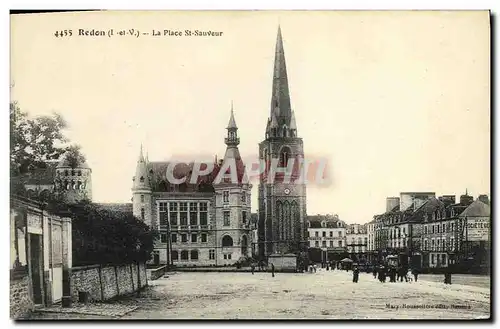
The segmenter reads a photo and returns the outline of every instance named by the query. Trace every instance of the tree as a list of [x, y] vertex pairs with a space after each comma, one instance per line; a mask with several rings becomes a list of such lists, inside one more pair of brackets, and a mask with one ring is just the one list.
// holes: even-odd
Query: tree
[[68, 140], [63, 134], [63, 129], [67, 127], [67, 123], [59, 114], [55, 113], [50, 116], [41, 116], [33, 118], [29, 118], [27, 113], [22, 111], [16, 102], [10, 102], [10, 167], [11, 175], [16, 176], [27, 172], [32, 168], [44, 168], [46, 160], [59, 159], [57, 158], [68, 149], [64, 145]]
[[87, 201], [83, 201], [77, 204], [67, 204], [53, 199], [48, 205], [50, 212], [64, 216], [72, 216], [72, 248], [73, 262], [74, 266], [94, 264], [124, 264], [138, 262], [145, 262], [149, 260], [154, 249], [154, 241], [158, 236], [158, 232], [152, 229], [146, 224], [138, 219], [131, 213], [107, 210]]

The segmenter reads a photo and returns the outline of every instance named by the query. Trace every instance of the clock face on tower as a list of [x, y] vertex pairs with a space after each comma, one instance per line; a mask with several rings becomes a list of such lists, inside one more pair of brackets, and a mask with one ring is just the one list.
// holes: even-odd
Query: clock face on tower
[[284, 192], [287, 196], [288, 195], [290, 194], [290, 189], [286, 188], [285, 187]]

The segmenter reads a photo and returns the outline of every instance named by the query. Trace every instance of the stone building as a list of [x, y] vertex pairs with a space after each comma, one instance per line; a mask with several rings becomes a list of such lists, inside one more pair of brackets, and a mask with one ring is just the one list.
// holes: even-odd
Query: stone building
[[352, 259], [355, 261], [366, 262], [368, 258], [367, 252], [368, 250], [368, 243], [367, 224], [349, 224], [346, 229], [346, 241], [347, 251]]
[[266, 164], [264, 172], [261, 176], [258, 192], [259, 223], [258, 227], [259, 249], [260, 256], [264, 257], [274, 253], [282, 253], [297, 252], [306, 248], [307, 243], [306, 236], [307, 228], [305, 224], [306, 218], [306, 186], [297, 182], [301, 172], [299, 160], [304, 158], [303, 141], [298, 135], [295, 117], [291, 104], [281, 29], [278, 27], [278, 31], [275, 52], [273, 80], [271, 94], [270, 114], [265, 131], [265, 139], [259, 145], [259, 159]]
[[69, 157], [69, 152], [62, 154], [59, 160], [46, 161], [45, 168], [37, 168], [21, 176], [12, 178], [13, 180], [23, 184], [27, 194], [26, 196], [31, 199], [46, 200], [51, 195], [59, 197], [70, 203], [75, 203], [85, 199], [92, 200], [92, 171], [86, 161], [80, 161], [74, 162]]
[[[451, 264], [462, 263], [467, 266], [476, 267], [485, 266], [488, 261], [487, 257], [490, 244], [490, 210], [489, 201], [483, 197], [474, 201], [472, 197], [466, 194], [461, 196], [459, 203], [455, 203], [455, 197], [451, 195], [434, 202], [434, 207], [428, 209], [422, 221], [421, 249], [424, 255], [423, 262], [423, 267], [434, 268], [446, 267]], [[464, 262], [472, 262], [468, 265]]]
[[342, 259], [342, 257], [346, 255], [346, 223], [339, 219], [338, 215], [316, 215], [307, 217], [308, 235], [309, 248], [321, 249], [321, 255], [320, 259], [322, 262], [334, 260], [337, 261]]
[[[153, 262], [163, 264], [172, 264], [178, 266], [219, 266], [232, 265], [241, 257], [251, 256], [252, 237], [250, 224], [251, 204], [251, 185], [243, 181], [244, 167], [238, 148], [239, 138], [232, 108], [225, 142], [227, 147], [224, 159], [218, 162], [206, 163], [193, 162], [189, 163], [151, 162], [140, 152], [132, 187], [133, 214], [160, 232], [160, 239], [156, 241]], [[235, 168], [236, 181], [226, 177], [216, 182], [220, 170], [226, 168], [228, 163], [236, 164], [220, 175], [231, 175], [231, 169]], [[175, 182], [167, 177], [169, 168], [173, 169], [171, 173], [174, 178], [183, 182]], [[200, 175], [195, 180], [192, 173], [199, 168]], [[207, 170], [210, 166], [214, 170]], [[205, 170], [209, 173], [202, 174]]]

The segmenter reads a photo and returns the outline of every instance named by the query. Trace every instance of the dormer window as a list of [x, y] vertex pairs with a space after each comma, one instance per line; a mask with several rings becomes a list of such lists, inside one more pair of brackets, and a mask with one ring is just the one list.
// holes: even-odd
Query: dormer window
[[144, 182], [144, 177], [142, 176], [141, 175], [140, 180], [141, 183]]
[[324, 229], [326, 226], [326, 222], [323, 221], [321, 224], [321, 225]]

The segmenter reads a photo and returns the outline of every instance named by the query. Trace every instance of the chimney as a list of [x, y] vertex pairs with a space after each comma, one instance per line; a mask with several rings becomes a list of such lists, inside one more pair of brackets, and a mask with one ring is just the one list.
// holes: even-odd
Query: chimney
[[489, 197], [487, 195], [483, 194], [484, 195], [479, 195], [478, 200], [488, 205], [490, 204]]
[[387, 197], [386, 200], [386, 212], [388, 212], [390, 211], [398, 205], [399, 205], [400, 201], [400, 198], [398, 197]]
[[460, 204], [467, 206], [471, 204], [474, 200], [475, 199], [471, 196], [466, 194], [467, 195], [461, 195], [460, 198]]

